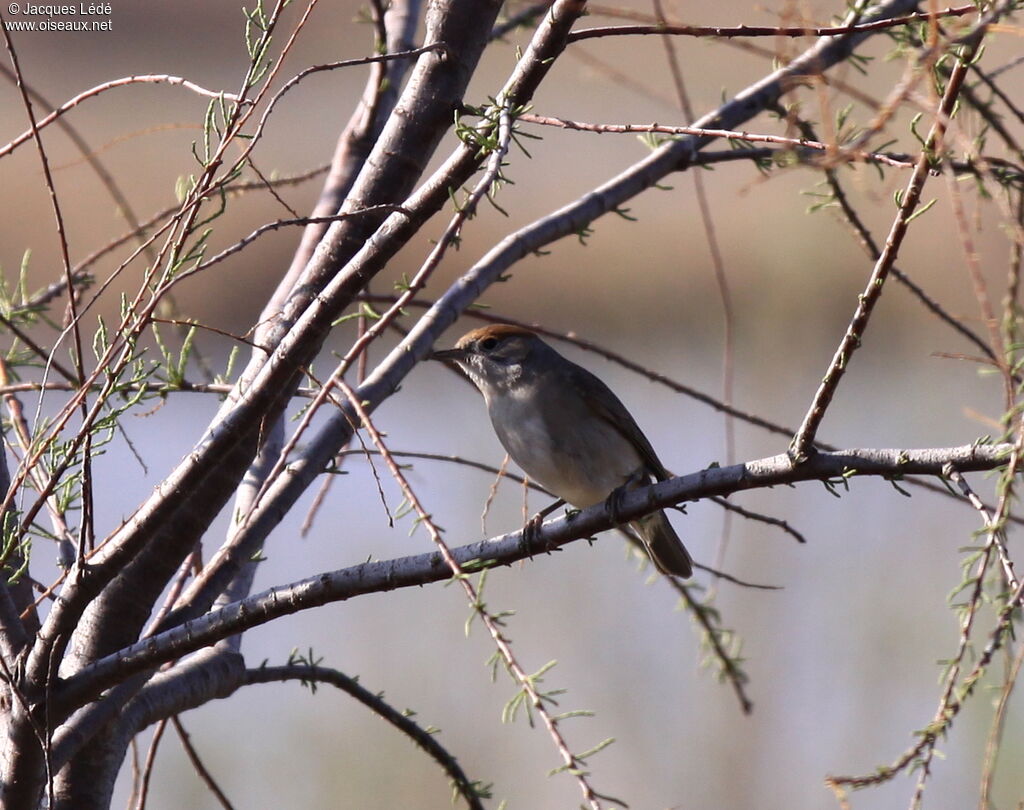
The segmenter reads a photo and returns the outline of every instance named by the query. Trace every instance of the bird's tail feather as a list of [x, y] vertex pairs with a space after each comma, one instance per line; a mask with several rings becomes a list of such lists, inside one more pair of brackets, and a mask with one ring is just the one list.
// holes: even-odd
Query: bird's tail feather
[[684, 578], [692, 577], [692, 561], [685, 547], [668, 520], [664, 512], [660, 511], [647, 516], [631, 524], [641, 539], [648, 554], [655, 566], [663, 573]]

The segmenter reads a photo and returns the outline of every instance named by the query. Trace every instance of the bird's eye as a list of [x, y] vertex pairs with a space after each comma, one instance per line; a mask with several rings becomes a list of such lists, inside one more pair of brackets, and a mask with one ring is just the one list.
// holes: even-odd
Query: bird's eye
[[499, 342], [497, 338], [493, 337], [488, 337], [480, 342], [479, 345], [480, 348], [486, 351], [490, 351], [497, 347]]

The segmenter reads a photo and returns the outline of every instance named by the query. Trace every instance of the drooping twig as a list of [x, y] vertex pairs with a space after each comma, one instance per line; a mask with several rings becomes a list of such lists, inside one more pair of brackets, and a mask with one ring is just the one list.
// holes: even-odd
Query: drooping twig
[[[52, 112], [37, 121], [35, 126], [36, 130], [41, 130], [87, 99], [93, 98], [109, 90], [133, 84], [166, 84], [180, 86], [200, 95], [211, 98], [223, 98], [227, 100], [238, 101], [237, 97], [230, 93], [209, 90], [181, 77], [164, 74], [154, 74], [150, 75], [135, 75], [105, 82], [81, 93], [70, 99]], [[0, 149], [0, 158], [4, 157], [29, 140], [33, 138], [33, 130], [29, 128]]]
[[381, 696], [368, 690], [355, 679], [336, 669], [313, 663], [293, 662], [282, 666], [264, 666], [248, 669], [244, 677], [247, 684], [264, 684], [276, 682], [296, 681], [315, 687], [319, 683], [326, 683], [341, 690], [365, 706], [407, 736], [437, 762], [446, 771], [455, 787], [465, 800], [471, 810], [483, 810], [480, 793], [481, 787], [477, 782], [471, 781], [456, 759], [438, 740], [436, 734], [424, 729], [407, 714], [396, 709]]
[[214, 779], [208, 768], [203, 763], [191, 741], [190, 736], [181, 722], [180, 718], [176, 714], [171, 719], [183, 748], [197, 774], [213, 795], [224, 810], [233, 810], [233, 806], [223, 791]]
[[155, 760], [158, 749], [167, 725], [168, 721], [162, 720], [156, 724], [140, 773], [139, 783], [133, 810], [145, 810], [148, 798], [150, 781], [155, 764]]
[[960, 471], [952, 466], [947, 472], [947, 477], [954, 482], [963, 494], [983, 519], [983, 530], [991, 536], [989, 541], [996, 549], [1003, 571], [1004, 578], [1009, 589], [1014, 590], [1018, 587], [1018, 580], [1014, 570], [1013, 563], [1009, 556], [1006, 546], [1003, 530], [999, 526], [996, 517], [992, 514], [970, 486]]
[[1002, 646], [1010, 632], [1013, 614], [1019, 609], [1024, 597], [1024, 581], [1010, 596], [1000, 611], [987, 643], [971, 671], [963, 680], [963, 685], [956, 695], [947, 694], [942, 704], [942, 717], [921, 733], [921, 739], [890, 765], [879, 769], [871, 775], [859, 776], [832, 776], [825, 781], [834, 791], [841, 792], [846, 788], [858, 789], [887, 781], [916, 761], [926, 749], [934, 746], [962, 709], [966, 698], [971, 695], [994, 656]]
[[731, 503], [723, 498], [716, 497], [711, 499], [722, 508], [735, 513], [746, 519], [777, 527], [794, 538], [799, 543], [803, 544], [807, 542], [803, 534], [791, 526], [787, 521], [747, 509]]
[[1011, 695], [1020, 677], [1024, 660], [1024, 645], [1018, 641], [1018, 648], [1009, 665], [1005, 674], [1004, 682], [999, 694], [986, 742], [984, 761], [980, 782], [979, 799], [979, 807], [986, 808], [990, 806], [990, 798], [996, 771], [996, 765]]

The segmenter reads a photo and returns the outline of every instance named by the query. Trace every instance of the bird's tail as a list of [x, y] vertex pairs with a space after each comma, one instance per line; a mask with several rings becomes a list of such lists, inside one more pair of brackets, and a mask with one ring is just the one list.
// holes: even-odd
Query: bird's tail
[[653, 563], [663, 573], [688, 579], [692, 574], [692, 559], [662, 510], [634, 521], [631, 525], [636, 531]]

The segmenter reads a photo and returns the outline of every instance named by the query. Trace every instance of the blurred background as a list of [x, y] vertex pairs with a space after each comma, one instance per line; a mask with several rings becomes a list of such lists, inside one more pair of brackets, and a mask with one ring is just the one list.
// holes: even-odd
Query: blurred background
[[[591, 760], [594, 786], [638, 808], [835, 807], [825, 776], [865, 774], [897, 758], [934, 717], [943, 660], [955, 653], [959, 624], [947, 601], [980, 520], [966, 505], [915, 489], [908, 499], [888, 483], [855, 479], [839, 497], [818, 484], [741, 494], [735, 503], [784, 519], [807, 536], [806, 546], [774, 528], [734, 518], [724, 567], [739, 578], [782, 587], [772, 592], [719, 584], [716, 605], [741, 641], [754, 712], [745, 717], [731, 689], [705, 667], [700, 637], [669, 587], [630, 557], [616, 534], [491, 574], [484, 597], [492, 610], [515, 610], [507, 632], [527, 671], [558, 659], [542, 686], [565, 690], [558, 709], [594, 711], [563, 726], [577, 752], [613, 736], [616, 742]], [[491, 642], [478, 624], [465, 636], [468, 608], [461, 590], [440, 585], [363, 598], [290, 617], [247, 634], [243, 650], [251, 667], [309, 651], [432, 726], [472, 779], [488, 782], [510, 808], [578, 807], [578, 787], [568, 775], [546, 776], [560, 761], [543, 729], [499, 720], [516, 687], [502, 674], [490, 680]], [[602, 218], [585, 246], [570, 238], [521, 263], [482, 299], [492, 312], [578, 334], [714, 397], [722, 393], [725, 320], [690, 174], [632, 204], [632, 220]], [[703, 172], [733, 302], [735, 406], [787, 426], [798, 425], [846, 326], [872, 265], [831, 212], [806, 213], [822, 178], [803, 167], [763, 174], [738, 162]], [[445, 808], [451, 804], [444, 774], [409, 741], [340, 693], [275, 684], [253, 687], [182, 717], [203, 759], [236, 807]], [[820, 439], [844, 447], [952, 447], [997, 431], [1003, 404], [1000, 383], [973, 363], [937, 355], [975, 352], [895, 283], [886, 293], [823, 425]], [[103, 81], [146, 72], [178, 75], [212, 90], [236, 91], [247, 63], [241, 10], [233, 2], [113, 2], [110, 32], [11, 34], [24, 76], [54, 106]], [[189, 150], [199, 139], [207, 101], [180, 87], [134, 85], [91, 98], [66, 116], [122, 186], [141, 220], [173, 203], [176, 180], [198, 169]], [[584, 134], [524, 125], [530, 157], [514, 149], [500, 201], [508, 216], [485, 206], [427, 291], [434, 297], [500, 238], [641, 160], [648, 149], [634, 136]], [[282, 524], [265, 550], [257, 590], [361, 561], [429, 551], [430, 539], [406, 518], [389, 530], [369, 463], [352, 457], [305, 538], [299, 531], [312, 491]], [[661, 41], [619, 38], [584, 42], [563, 55], [535, 100], [534, 112], [589, 122], [682, 123]], [[784, 452], [787, 441], [737, 422], [735, 459], [728, 459], [722, 415], [592, 355], [563, 350], [607, 381], [632, 410], [668, 467], [679, 473]], [[498, 466], [503, 458], [478, 394], [438, 364], [419, 367], [374, 417], [393, 449], [451, 453]], [[213, 398], [181, 393], [124, 425], [146, 467], [118, 439], [98, 461], [98, 534], [114, 529], [188, 450], [219, 405]], [[285, 97], [253, 157], [263, 174], [287, 176], [325, 164], [366, 80], [365, 67], [312, 75]], [[226, 332], [245, 333], [286, 267], [301, 234], [283, 228], [177, 289], [180, 312]], [[27, 144], [0, 162], [0, 266], [9, 285], [27, 259], [29, 287], [41, 287], [60, 276], [59, 251], [37, 153]], [[416, 461], [410, 480], [454, 546], [520, 526], [523, 493], [507, 482], [481, 527], [491, 476], [467, 468]], [[956, 316], [983, 332], [942, 178], [931, 179], [924, 195], [941, 199], [905, 242], [898, 264]], [[44, 134], [75, 262], [127, 230], [111, 199], [67, 137], [51, 127]], [[964, 709], [935, 764], [926, 807], [975, 807], [997, 677]], [[720, 42], [680, 38], [675, 44], [698, 116], [769, 72], [770, 58]], [[368, 54], [373, 41], [354, 1], [322, 0], [281, 71], [281, 81], [309, 65]], [[840, 173], [857, 208], [881, 242], [907, 173], [855, 166]], [[217, 807], [169, 733], [155, 771], [150, 808]], [[1000, 207], [960, 184], [992, 296], [999, 302], [1010, 244], [999, 226]], [[696, 25], [778, 24], [790, 9], [698, 0], [665, 5], [670, 17]], [[211, 252], [288, 213], [266, 193], [233, 199], [211, 238]], [[1024, 798], [1022, 711], [1012, 700], [993, 801], [1009, 808]], [[698, 503], [672, 519], [698, 562], [713, 564], [723, 533], [723, 511]], [[482, 104], [499, 90], [529, 34], [520, 31], [488, 51], [466, 101]], [[883, 61], [892, 43], [877, 37], [861, 50], [874, 59], [867, 77], [843, 67], [835, 75], [881, 100], [903, 73], [903, 61]], [[374, 286], [379, 294], [418, 268], [444, 223], [439, 218]], [[851, 797], [856, 809], [906, 806], [914, 783], [906, 777]], [[5, 82], [0, 89], [0, 142], [27, 128], [17, 89]], [[849, 101], [832, 88], [802, 93], [803, 115], [819, 123]], [[278, 192], [300, 213], [313, 208], [320, 179]], [[985, 63], [997, 68], [1019, 52], [1019, 39], [1002, 36], [990, 44]], [[910, 108], [895, 117], [883, 136], [911, 151]], [[98, 304], [94, 315], [116, 315], [118, 294], [139, 282], [124, 276]], [[221, 370], [231, 342], [203, 336], [201, 347]], [[801, 4], [806, 19], [828, 25], [839, 4]], [[758, 47], [793, 54], [808, 41], [757, 40]], [[783, 133], [779, 122], [758, 118], [748, 131]], [[224, 535], [224, 516], [205, 542], [208, 555]], [[130, 776], [126, 766], [115, 807], [128, 801]], [[380, 467], [391, 510], [402, 500]], [[103, 279], [129, 248], [93, 269]], [[477, 323], [467, 318], [448, 334], [445, 346]], [[993, 482], [976, 474], [973, 485], [990, 498]], [[874, 113], [858, 104], [853, 117], [863, 125]], [[971, 135], [980, 125], [967, 114], [960, 125]], [[287, 10], [288, 31], [305, 7]], [[343, 327], [331, 347], [347, 345]]]

